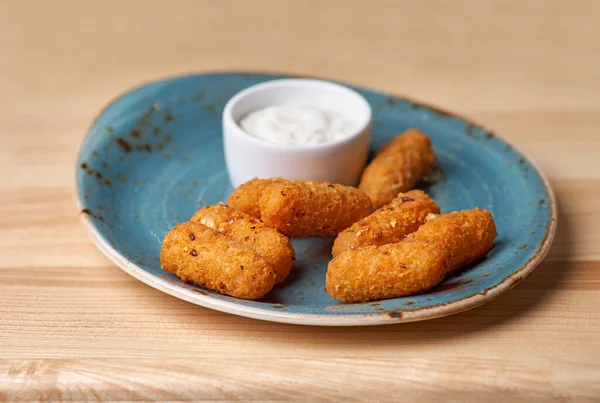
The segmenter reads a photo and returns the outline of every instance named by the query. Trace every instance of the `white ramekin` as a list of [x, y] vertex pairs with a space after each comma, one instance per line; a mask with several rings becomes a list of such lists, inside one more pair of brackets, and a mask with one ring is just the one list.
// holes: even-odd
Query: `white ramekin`
[[[300, 180], [323, 180], [346, 185], [356, 185], [367, 160], [369, 146], [372, 111], [367, 101], [355, 91], [341, 85], [321, 80], [307, 79], [280, 79], [262, 83], [246, 88], [231, 98], [226, 105], [223, 112], [223, 133], [225, 158], [231, 183], [235, 187], [255, 177], [264, 178], [277, 177]], [[298, 104], [333, 110], [355, 123], [355, 131], [345, 138], [324, 143], [298, 146], [273, 144], [253, 137], [242, 130], [238, 123], [245, 116], [255, 110], [268, 106], [280, 104]]]

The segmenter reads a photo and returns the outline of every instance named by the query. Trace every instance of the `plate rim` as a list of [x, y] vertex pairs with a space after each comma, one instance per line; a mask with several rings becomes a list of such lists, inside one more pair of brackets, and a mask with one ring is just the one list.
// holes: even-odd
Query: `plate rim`
[[[189, 290], [151, 274], [122, 255], [108, 243], [92, 222], [90, 216], [82, 213], [83, 201], [79, 190], [76, 169], [74, 177], [73, 198], [79, 212], [79, 217], [83, 227], [96, 247], [118, 267], [141, 282], [167, 294], [197, 305], [227, 313], [265, 321], [302, 325], [327, 326], [365, 326], [402, 323], [433, 319], [458, 313], [480, 306], [495, 299], [511, 289], [527, 278], [546, 256], [553, 242], [557, 227], [558, 215], [556, 198], [550, 182], [535, 160], [510, 141], [495, 133], [495, 137], [511, 147], [531, 165], [542, 182], [547, 193], [551, 212], [550, 219], [542, 243], [531, 258], [515, 272], [504, 278], [501, 282], [478, 293], [461, 299], [427, 308], [409, 311], [368, 314], [338, 315], [307, 314], [268, 310], [262, 308], [240, 305], [234, 302], [219, 299]], [[248, 74], [277, 75], [293, 77], [314, 77], [281, 72], [242, 70], [226, 70], [169, 76], [155, 80], [148, 81], [133, 87], [119, 94], [103, 107], [93, 120], [81, 142], [77, 155], [79, 159], [89, 136], [98, 119], [116, 102], [131, 93], [148, 85], [179, 78], [194, 77], [218, 74]], [[387, 93], [385, 94], [436, 112], [448, 117], [458, 119], [484, 131], [491, 132], [483, 126], [464, 116], [402, 95]], [[345, 85], [378, 92], [384, 91], [327, 78], [319, 78]]]

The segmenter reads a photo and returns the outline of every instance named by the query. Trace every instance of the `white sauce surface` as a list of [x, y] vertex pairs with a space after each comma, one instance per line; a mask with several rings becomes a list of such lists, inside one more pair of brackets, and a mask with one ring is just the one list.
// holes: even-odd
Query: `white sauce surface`
[[275, 105], [262, 108], [250, 113], [240, 121], [240, 125], [245, 132], [254, 137], [272, 143], [286, 145], [306, 145], [322, 143], [341, 139], [350, 135], [355, 125], [340, 114], [332, 110], [322, 109], [309, 106], [297, 105]]

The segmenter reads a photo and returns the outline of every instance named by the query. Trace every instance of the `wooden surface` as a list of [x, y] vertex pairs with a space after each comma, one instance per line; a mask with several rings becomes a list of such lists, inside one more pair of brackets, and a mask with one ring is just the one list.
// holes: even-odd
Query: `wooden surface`
[[[479, 401], [600, 399], [600, 23], [599, 1], [252, 1], [1, 1], [0, 5], [0, 400], [58, 399], [268, 401], [369, 401], [430, 400]], [[523, 284], [490, 304], [458, 315], [425, 322], [372, 328], [323, 328], [273, 324], [212, 311], [175, 299], [140, 283], [113, 265], [93, 246], [81, 228], [72, 199], [76, 152], [92, 119], [114, 96], [139, 83], [169, 75], [225, 69], [267, 70], [324, 76], [405, 95], [467, 115], [514, 142], [541, 164], [556, 190], [560, 212], [557, 238], [547, 260]]]

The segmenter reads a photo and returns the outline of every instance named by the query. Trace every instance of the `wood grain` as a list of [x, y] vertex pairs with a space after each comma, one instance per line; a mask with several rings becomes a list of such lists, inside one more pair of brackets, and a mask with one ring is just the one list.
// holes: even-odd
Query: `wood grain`
[[[514, 359], [451, 357], [433, 360], [417, 358], [404, 360], [339, 358], [335, 359], [305, 359], [275, 358], [267, 361], [262, 359], [248, 359], [241, 362], [223, 359], [205, 360], [201, 368], [192, 360], [173, 360], [166, 365], [146, 360], [89, 359], [81, 360], [0, 360], [0, 369], [14, 389], [4, 391], [0, 398], [31, 400], [116, 400], [145, 401], [149, 400], [256, 401], [280, 402], [285, 401], [320, 401], [347, 402], [347, 390], [353, 379], [362, 381], [356, 387], [357, 395], [354, 401], [397, 402], [400, 395], [403, 400], [418, 401], [518, 401], [525, 402], [547, 398], [558, 401], [596, 397], [600, 390], [600, 385], [594, 382], [600, 375], [600, 366], [596, 363], [573, 363], [568, 361], [541, 359]], [[244, 381], [252, 373], [253, 382]]]
[[[0, 400], [126, 400], [293, 401], [421, 401], [600, 400], [600, 163], [600, 5], [597, 1], [391, 1], [169, 1], [0, 1], [0, 285]], [[523, 283], [494, 302], [457, 315], [424, 322], [369, 328], [319, 328], [267, 323], [208, 310], [165, 295], [133, 279], [112, 264], [93, 246], [80, 226], [72, 198], [76, 152], [92, 120], [107, 102], [127, 89], [147, 81], [180, 73], [227, 70], [274, 71], [322, 76], [405, 95], [466, 115], [512, 141], [541, 165], [555, 189], [559, 205], [559, 223], [555, 243], [544, 263]]]

